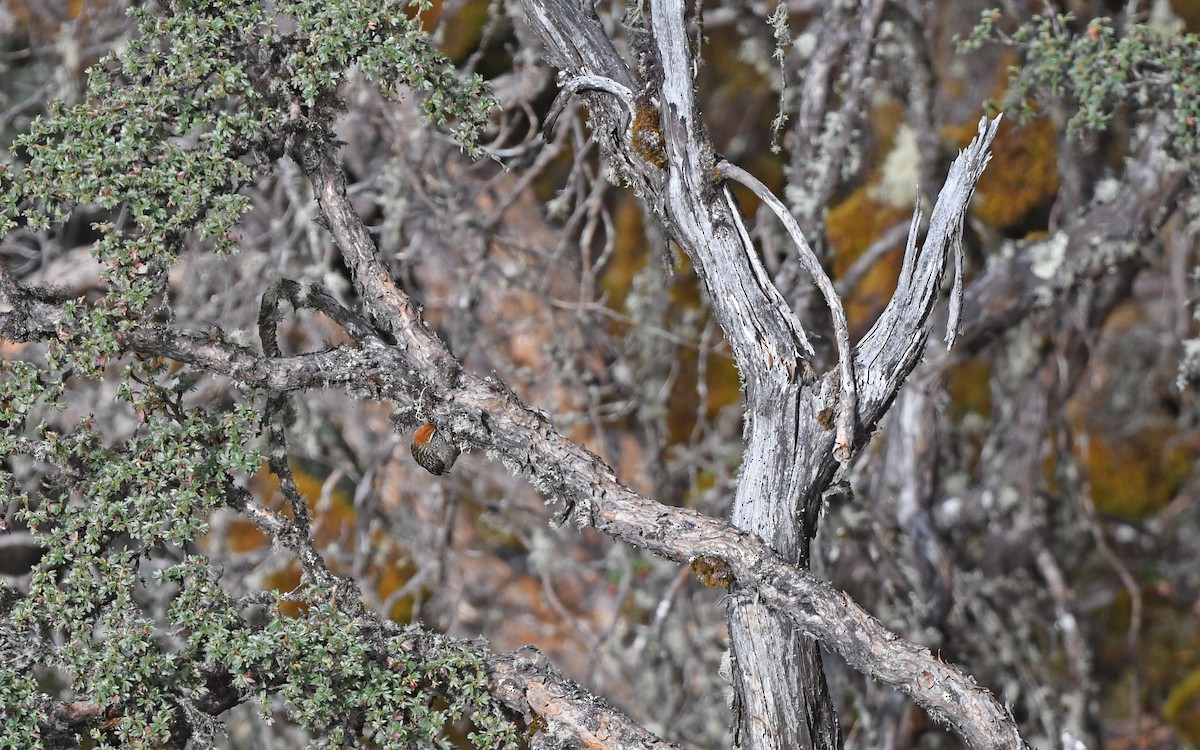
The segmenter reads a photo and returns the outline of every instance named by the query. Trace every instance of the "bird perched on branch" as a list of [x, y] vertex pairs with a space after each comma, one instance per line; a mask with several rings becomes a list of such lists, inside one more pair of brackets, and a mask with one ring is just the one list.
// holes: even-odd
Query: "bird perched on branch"
[[414, 433], [411, 444], [411, 450], [414, 458], [421, 466], [434, 475], [442, 475], [449, 471], [460, 454], [458, 447], [452, 443], [433, 424], [427, 423], [417, 429]]

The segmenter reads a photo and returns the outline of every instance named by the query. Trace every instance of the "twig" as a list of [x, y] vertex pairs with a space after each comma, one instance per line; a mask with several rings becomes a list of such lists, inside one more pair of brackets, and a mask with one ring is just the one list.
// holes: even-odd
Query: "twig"
[[546, 118], [544, 129], [546, 141], [550, 140], [558, 118], [565, 107], [571, 96], [583, 90], [591, 90], [602, 91], [610, 94], [622, 101], [626, 108], [627, 117], [626, 128], [632, 121], [632, 116], [634, 109], [634, 95], [631, 89], [616, 81], [602, 76], [588, 75], [582, 75], [568, 79], [562, 86]]

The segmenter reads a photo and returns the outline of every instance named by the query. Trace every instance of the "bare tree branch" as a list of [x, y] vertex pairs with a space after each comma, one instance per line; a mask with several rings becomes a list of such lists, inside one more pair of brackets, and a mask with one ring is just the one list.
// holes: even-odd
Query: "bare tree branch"
[[848, 323], [841, 298], [805, 238], [799, 225], [783, 203], [760, 181], [748, 172], [723, 159], [717, 165], [718, 170], [751, 189], [776, 215], [784, 225], [796, 248], [796, 254], [801, 265], [813, 280], [823, 296], [830, 311], [838, 354], [841, 386], [834, 454], [839, 461], [845, 463], [851, 456], [857, 412], [857, 391], [850, 348]]

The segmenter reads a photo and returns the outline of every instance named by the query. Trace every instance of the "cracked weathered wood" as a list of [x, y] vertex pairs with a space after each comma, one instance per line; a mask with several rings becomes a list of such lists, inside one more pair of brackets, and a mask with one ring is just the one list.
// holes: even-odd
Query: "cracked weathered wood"
[[[731, 522], [757, 535], [785, 559], [803, 568], [807, 565], [809, 540], [815, 534], [821, 494], [834, 475], [834, 451], [843, 461], [884, 412], [924, 348], [926, 321], [940, 284], [948, 252], [961, 253], [961, 224], [973, 187], [986, 162], [986, 148], [995, 132], [994, 122], [955, 166], [935, 210], [929, 238], [919, 252], [912, 232], [906, 254], [904, 282], [885, 316], [886, 328], [876, 329], [850, 363], [816, 381], [806, 358], [807, 337], [801, 325], [762, 269], [755, 251], [737, 230], [741, 219], [720, 200], [719, 169], [694, 101], [694, 63], [681, 0], [656, 0], [649, 5], [655, 57], [644, 98], [657, 104], [663, 154], [648, 161], [629, 139], [622, 139], [615, 123], [623, 122], [617, 101], [592, 101], [593, 127], [601, 133], [601, 145], [623, 175], [635, 185], [691, 260], [709, 295], [713, 312], [728, 340], [744, 384], [747, 444]], [[818, 645], [800, 636], [794, 625], [762, 605], [761, 597], [736, 593], [728, 608], [739, 716], [735, 717], [738, 743], [745, 748], [839, 747], [838, 726], [823, 678]], [[560, 0], [525, 0], [526, 15], [547, 46], [553, 48], [586, 26], [600, 27], [590, 12]], [[550, 58], [563, 62], [567, 75], [603, 74], [625, 83], [631, 75], [614, 49], [590, 42], [588, 57], [573, 40], [564, 47], [551, 50]], [[845, 410], [857, 389], [866, 389], [856, 415]], [[841, 382], [855, 370], [857, 383]], [[833, 432], [822, 426], [834, 423], [841, 428]]]

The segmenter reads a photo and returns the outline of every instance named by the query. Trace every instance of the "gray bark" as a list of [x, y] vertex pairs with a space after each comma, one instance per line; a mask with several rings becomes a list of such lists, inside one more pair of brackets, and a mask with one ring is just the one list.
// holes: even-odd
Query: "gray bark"
[[[657, 103], [665, 174], [633, 146], [642, 133], [621, 133], [620, 124], [640, 121], [621, 111], [622, 98], [592, 94], [592, 124], [616, 169], [641, 191], [673, 237], [689, 255], [711, 298], [713, 311], [728, 340], [745, 385], [747, 446], [731, 521], [754, 534], [799, 570], [808, 567], [808, 543], [815, 531], [821, 496], [836, 470], [835, 448], [844, 460], [846, 435], [838, 446], [828, 427], [834, 420], [869, 429], [880, 418], [924, 349], [926, 320], [940, 285], [948, 251], [960, 257], [962, 220], [975, 183], [983, 168], [995, 124], [957, 161], [936, 206], [924, 250], [916, 251], [914, 220], [900, 285], [886, 312], [849, 362], [818, 380], [806, 359], [807, 338], [798, 319], [766, 274], [741, 228], [741, 219], [720, 199], [723, 189], [713, 178], [717, 163], [694, 100], [694, 62], [684, 23], [684, 7], [678, 0], [660, 0], [649, 5], [656, 61], [646, 94]], [[803, 636], [785, 616], [769, 608], [758, 593], [735, 587], [728, 611], [738, 712], [734, 719], [738, 745], [748, 748], [840, 747], [838, 723], [824, 680], [819, 645]], [[598, 22], [586, 12], [552, 0], [525, 0], [525, 13], [555, 59], [570, 76], [608, 75], [624, 87], [634, 78], [612, 48], [597, 37]], [[961, 277], [956, 273], [955, 306], [948, 338], [954, 338]], [[848, 372], [857, 372], [856, 388], [842, 389]], [[853, 412], [855, 390], [861, 390], [858, 414]], [[851, 413], [844, 409], [848, 389]]]

